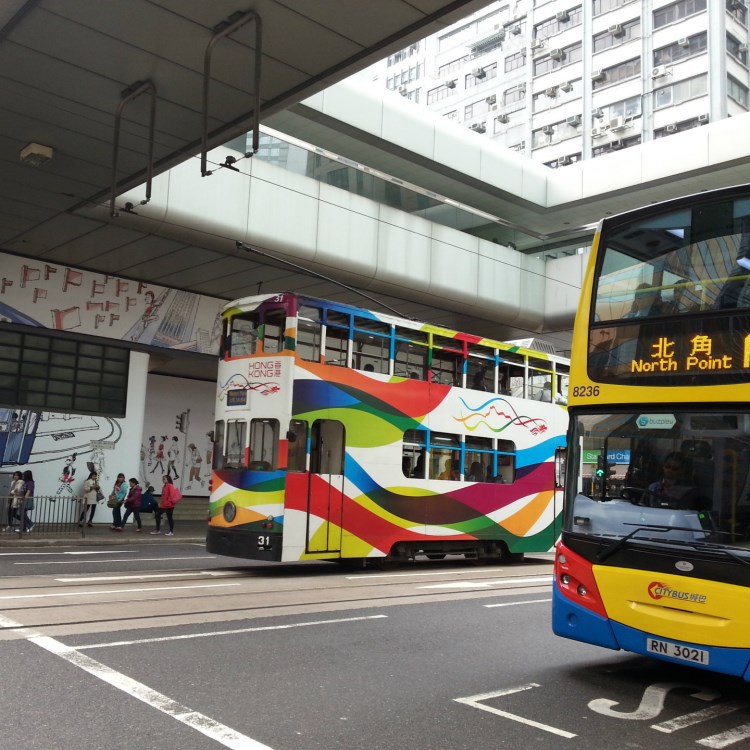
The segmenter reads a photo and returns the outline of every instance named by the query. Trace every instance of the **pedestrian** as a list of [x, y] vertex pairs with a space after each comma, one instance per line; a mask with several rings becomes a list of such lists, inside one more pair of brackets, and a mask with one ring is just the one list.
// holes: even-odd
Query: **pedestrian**
[[23, 475], [19, 470], [13, 473], [10, 489], [7, 517], [7, 525], [5, 529], [6, 532], [11, 532], [15, 525], [15, 519], [19, 517], [19, 508], [23, 494]]
[[98, 500], [97, 500], [100, 489], [98, 482], [98, 477], [97, 472], [91, 470], [84, 484], [83, 491], [83, 505], [79, 519], [78, 527], [82, 527], [86, 516], [87, 508], [89, 512], [88, 527], [93, 527], [93, 520], [95, 513]]
[[166, 514], [169, 530], [164, 536], [174, 536], [173, 510], [175, 506], [182, 498], [180, 490], [173, 485], [172, 478], [168, 475], [163, 476], [163, 486], [160, 504], [155, 516], [156, 520], [156, 529], [150, 533], [156, 535], [161, 534], [161, 516]]
[[142, 494], [140, 512], [143, 513], [152, 513], [156, 514], [159, 505], [154, 495], [154, 486], [148, 485]]
[[34, 508], [34, 495], [35, 485], [32, 472], [28, 470], [22, 474], [23, 482], [22, 490], [23, 494], [19, 501], [19, 516], [22, 520], [22, 529], [15, 529], [16, 533], [27, 532], [31, 532], [35, 525], [31, 520], [28, 512]]
[[113, 521], [112, 530], [118, 531], [122, 531], [122, 517], [121, 508], [127, 496], [128, 486], [125, 481], [125, 474], [119, 473], [108, 500], [107, 506], [112, 509]]
[[142, 532], [142, 524], [140, 514], [142, 490], [136, 478], [129, 479], [129, 490], [124, 504], [126, 509], [120, 528], [122, 530], [131, 514], [134, 516], [137, 528], [134, 530], [137, 532]]

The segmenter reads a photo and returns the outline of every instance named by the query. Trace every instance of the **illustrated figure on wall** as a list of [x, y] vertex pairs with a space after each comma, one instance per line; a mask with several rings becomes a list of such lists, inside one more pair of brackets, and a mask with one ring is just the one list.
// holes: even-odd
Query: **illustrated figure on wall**
[[189, 451], [189, 458], [190, 468], [188, 482], [186, 489], [190, 489], [193, 481], [197, 482], [202, 488], [203, 484], [200, 475], [202, 462], [202, 458], [198, 449], [194, 443], [190, 443], [187, 447]]
[[165, 448], [164, 443], [167, 440], [167, 436], [160, 436], [160, 442], [156, 450], [155, 457], [155, 463], [154, 468], [150, 471], [151, 474], [155, 473], [158, 467], [160, 475], [165, 473], [164, 464], [165, 455], [164, 448]]
[[78, 455], [74, 453], [70, 456], [66, 457], [64, 466], [60, 477], [59, 478], [60, 486], [59, 486], [56, 494], [73, 494], [72, 484], [74, 481], [76, 470], [74, 464]]
[[180, 452], [179, 449], [179, 438], [173, 435], [172, 440], [167, 453], [168, 457], [167, 474], [171, 476], [174, 479], [179, 478], [179, 474], [177, 472], [177, 467], [176, 462], [178, 461]]
[[142, 316], [128, 333], [128, 338], [132, 341], [139, 341], [144, 335], [151, 323], [159, 319], [159, 309], [165, 301], [170, 290], [164, 290], [157, 300], [151, 289], [144, 292], [144, 299], [146, 306]]
[[148, 466], [152, 465], [155, 453], [155, 449], [156, 437], [152, 435], [149, 438], [148, 461]]

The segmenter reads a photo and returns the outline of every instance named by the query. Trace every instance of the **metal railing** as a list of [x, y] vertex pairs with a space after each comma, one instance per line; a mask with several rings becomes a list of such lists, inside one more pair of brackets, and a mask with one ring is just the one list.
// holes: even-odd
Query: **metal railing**
[[79, 526], [79, 518], [86, 509], [83, 497], [70, 495], [52, 496], [34, 496], [33, 501], [33, 508], [25, 511], [21, 508], [12, 508], [12, 497], [6, 496], [0, 497], [0, 527], [8, 534], [12, 533], [17, 537], [26, 535], [85, 536], [86, 525]]

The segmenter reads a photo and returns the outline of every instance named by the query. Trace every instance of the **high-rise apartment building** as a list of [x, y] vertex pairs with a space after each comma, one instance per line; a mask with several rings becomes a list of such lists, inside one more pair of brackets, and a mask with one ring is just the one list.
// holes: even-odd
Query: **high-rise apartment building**
[[750, 73], [748, 69], [748, 8], [744, 0], [586, 0], [520, 0], [516, 2], [497, 2], [439, 33], [397, 52], [368, 71], [376, 81], [419, 105], [552, 167], [563, 166], [749, 111]]

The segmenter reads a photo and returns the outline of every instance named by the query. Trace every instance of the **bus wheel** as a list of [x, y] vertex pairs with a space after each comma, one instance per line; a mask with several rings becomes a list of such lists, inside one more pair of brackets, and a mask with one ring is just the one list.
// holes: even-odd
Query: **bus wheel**
[[376, 568], [382, 571], [392, 571], [399, 567], [399, 561], [393, 558], [388, 556], [389, 557], [375, 558], [372, 562]]

